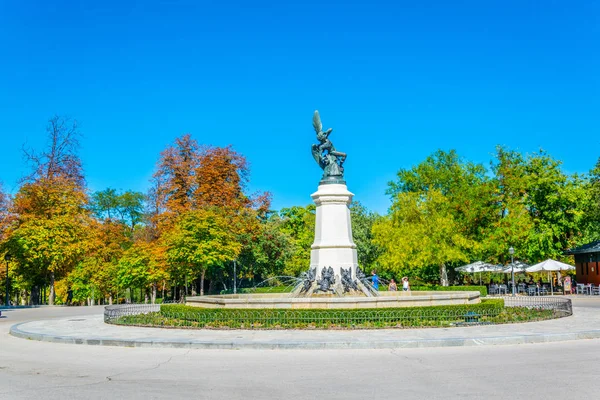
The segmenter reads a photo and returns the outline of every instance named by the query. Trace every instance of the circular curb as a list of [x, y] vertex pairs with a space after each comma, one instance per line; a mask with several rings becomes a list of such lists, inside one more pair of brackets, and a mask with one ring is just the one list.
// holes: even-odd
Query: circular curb
[[600, 329], [585, 331], [549, 334], [527, 334], [487, 337], [453, 337], [434, 339], [417, 339], [366, 341], [357, 342], [349, 341], [289, 341], [281, 340], [249, 341], [245, 340], [231, 341], [217, 341], [158, 339], [120, 339], [97, 337], [81, 337], [59, 336], [28, 332], [21, 330], [20, 326], [28, 322], [24, 322], [12, 326], [9, 332], [12, 336], [24, 339], [56, 343], [103, 346], [136, 347], [205, 349], [256, 350], [318, 350], [329, 349], [333, 350], [346, 349], [381, 349], [414, 348], [457, 347], [465, 346], [506, 345], [545, 343], [600, 338]]

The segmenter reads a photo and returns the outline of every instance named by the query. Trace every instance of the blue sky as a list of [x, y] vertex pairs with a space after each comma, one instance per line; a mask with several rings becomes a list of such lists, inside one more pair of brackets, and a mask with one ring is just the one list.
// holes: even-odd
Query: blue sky
[[145, 191], [161, 150], [179, 136], [189, 132], [201, 143], [223, 146], [230, 144], [250, 160], [252, 172], [250, 190], [272, 191], [274, 208], [309, 203], [322, 173], [310, 155], [310, 144], [316, 141], [311, 124], [313, 109], [319, 109], [325, 126], [334, 128], [331, 138], [337, 148], [350, 154], [345, 165], [348, 188], [369, 208], [384, 213], [390, 204], [384, 190], [399, 168], [412, 167], [437, 149], [455, 149], [467, 159], [488, 164], [498, 143], [527, 153], [543, 148], [564, 162], [566, 172], [588, 172], [600, 155], [600, 5], [599, 1], [400, 1], [338, 2], [238, 1], [30, 1], [0, 2], [0, 138], [0, 179], [12, 193], [18, 188], [18, 179], [28, 171], [21, 152], [23, 144], [39, 149], [45, 144], [45, 123], [54, 113], [78, 119], [83, 135], [81, 153], [90, 190], [110, 188]]

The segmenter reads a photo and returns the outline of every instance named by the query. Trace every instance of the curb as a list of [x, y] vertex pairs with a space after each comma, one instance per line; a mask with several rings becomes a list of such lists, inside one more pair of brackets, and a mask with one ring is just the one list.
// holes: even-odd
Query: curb
[[97, 337], [86, 338], [82, 337], [58, 336], [27, 332], [20, 329], [20, 326], [28, 322], [24, 322], [12, 326], [9, 332], [12, 336], [24, 339], [56, 343], [103, 346], [161, 348], [216, 349], [243, 350], [329, 350], [352, 349], [384, 349], [453, 347], [495, 345], [509, 345], [543, 343], [600, 338], [600, 329], [586, 331], [551, 334], [514, 335], [489, 337], [452, 337], [435, 339], [382, 340], [369, 342], [339, 341], [275, 341], [271, 340], [259, 341], [249, 341], [245, 340], [233, 341], [216, 341], [153, 339], [120, 339]]

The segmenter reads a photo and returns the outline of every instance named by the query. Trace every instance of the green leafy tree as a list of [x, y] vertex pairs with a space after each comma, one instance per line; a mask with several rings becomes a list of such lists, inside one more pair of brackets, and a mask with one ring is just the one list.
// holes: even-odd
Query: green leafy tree
[[447, 152], [438, 150], [416, 166], [409, 169], [399, 169], [396, 180], [389, 183], [387, 194], [391, 196], [393, 203], [399, 194], [408, 192], [425, 194], [432, 190], [437, 190], [444, 196], [449, 203], [449, 209], [462, 233], [473, 239], [478, 239], [485, 235], [485, 228], [493, 218], [495, 210], [494, 186], [484, 165], [465, 161], [453, 150]]
[[114, 189], [109, 188], [102, 191], [96, 192], [91, 195], [90, 208], [96, 217], [101, 220], [106, 220], [117, 221], [128, 227], [130, 237], [137, 227], [143, 223], [145, 216], [145, 203], [146, 197], [143, 193], [130, 191], [119, 193]]
[[350, 209], [352, 225], [353, 240], [357, 247], [358, 263], [366, 271], [377, 268], [377, 260], [383, 250], [373, 241], [373, 226], [380, 217], [378, 214], [371, 212], [359, 202], [355, 201], [350, 205]]
[[534, 263], [548, 258], [563, 259], [563, 252], [575, 244], [585, 226], [588, 197], [585, 180], [576, 175], [566, 175], [560, 168], [561, 163], [542, 151], [525, 157], [517, 152], [498, 147], [495, 162], [492, 166], [495, 175], [494, 182], [496, 188], [495, 195], [497, 209], [483, 244], [486, 253], [491, 260], [502, 262], [507, 258], [507, 250], [510, 246], [514, 247], [519, 258]]
[[121, 288], [130, 288], [151, 289], [151, 302], [154, 303], [157, 296], [157, 289], [160, 283], [167, 281], [169, 277], [167, 269], [164, 250], [154, 243], [139, 241], [124, 253], [118, 263], [118, 281]]
[[600, 240], [600, 157], [595, 166], [590, 171], [587, 178], [577, 177], [579, 178], [577, 187], [582, 193], [581, 205], [584, 211], [580, 229], [575, 239], [577, 245], [585, 244], [593, 241]]
[[281, 227], [282, 232], [290, 238], [291, 246], [291, 256], [284, 270], [284, 275], [298, 276], [299, 274], [308, 270], [310, 266], [310, 257], [311, 247], [314, 241], [315, 223], [315, 212], [316, 208], [313, 204], [304, 207], [300, 206], [296, 206], [282, 209], [279, 214], [282, 222]]
[[407, 275], [418, 276], [422, 275], [422, 271], [433, 265], [438, 266], [440, 283], [444, 286], [448, 286], [447, 265], [454, 263], [469, 260], [469, 252], [475, 244], [462, 233], [459, 225], [450, 210], [450, 201], [438, 189], [433, 189], [424, 194], [412, 192], [406, 192], [398, 194], [388, 216], [376, 222], [373, 228], [374, 242], [384, 250], [379, 258], [379, 262], [383, 269], [397, 275]]
[[268, 218], [252, 218], [252, 222], [244, 224], [249, 228], [241, 232], [240, 239], [243, 246], [240, 254], [238, 260], [240, 267], [238, 271], [238, 276], [244, 277], [250, 279], [263, 279], [267, 277], [272, 277], [283, 274], [286, 266], [292, 255], [292, 239], [286, 234], [282, 228], [284, 222], [276, 213]]
[[[434, 265], [439, 271], [439, 279], [444, 284], [448, 284], [447, 268], [459, 261], [466, 261], [481, 256], [482, 250], [480, 243], [486, 234], [495, 212], [494, 186], [487, 174], [487, 170], [480, 164], [463, 161], [454, 150], [447, 152], [439, 150], [411, 169], [402, 169], [398, 172], [396, 180], [389, 183], [388, 193], [392, 199], [390, 215], [374, 228], [375, 242], [384, 248], [384, 253], [380, 256], [381, 265], [385, 268], [414, 273], [418, 272], [424, 278]], [[398, 234], [402, 243], [399, 248], [394, 248], [394, 243], [384, 236], [389, 233], [395, 238]], [[396, 232], [409, 226], [422, 234], [411, 236], [412, 232]], [[434, 248], [438, 255], [429, 251]], [[426, 231], [432, 233], [427, 237]], [[434, 225], [437, 220], [440, 226]], [[431, 242], [431, 237], [437, 238]]]
[[200, 294], [204, 295], [204, 280], [208, 270], [218, 268], [224, 268], [226, 263], [237, 258], [242, 248], [241, 243], [237, 240], [235, 215], [216, 208], [208, 208], [185, 212], [179, 217], [171, 230], [164, 235], [164, 243], [166, 247], [166, 257], [175, 276], [183, 277], [200, 278]]

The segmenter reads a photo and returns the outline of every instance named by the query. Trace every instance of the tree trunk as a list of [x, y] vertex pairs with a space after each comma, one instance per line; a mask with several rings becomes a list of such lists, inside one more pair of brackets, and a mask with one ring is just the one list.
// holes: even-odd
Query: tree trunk
[[203, 296], [204, 294], [204, 286], [205, 274], [206, 270], [204, 269], [202, 269], [201, 277], [200, 282], [200, 296]]
[[55, 299], [55, 277], [54, 272], [51, 272], [50, 275], [50, 291], [48, 299], [48, 305], [54, 305]]
[[449, 286], [449, 285], [445, 263], [441, 263], [443, 264], [440, 264], [440, 282], [441, 286]]
[[109, 293], [109, 298], [108, 302], [109, 300], [109, 305], [112, 305], [113, 303], [113, 297], [112, 292], [110, 295]]
[[156, 303], [157, 291], [157, 285], [156, 283], [152, 283], [152, 284], [151, 303], [154, 304]]

